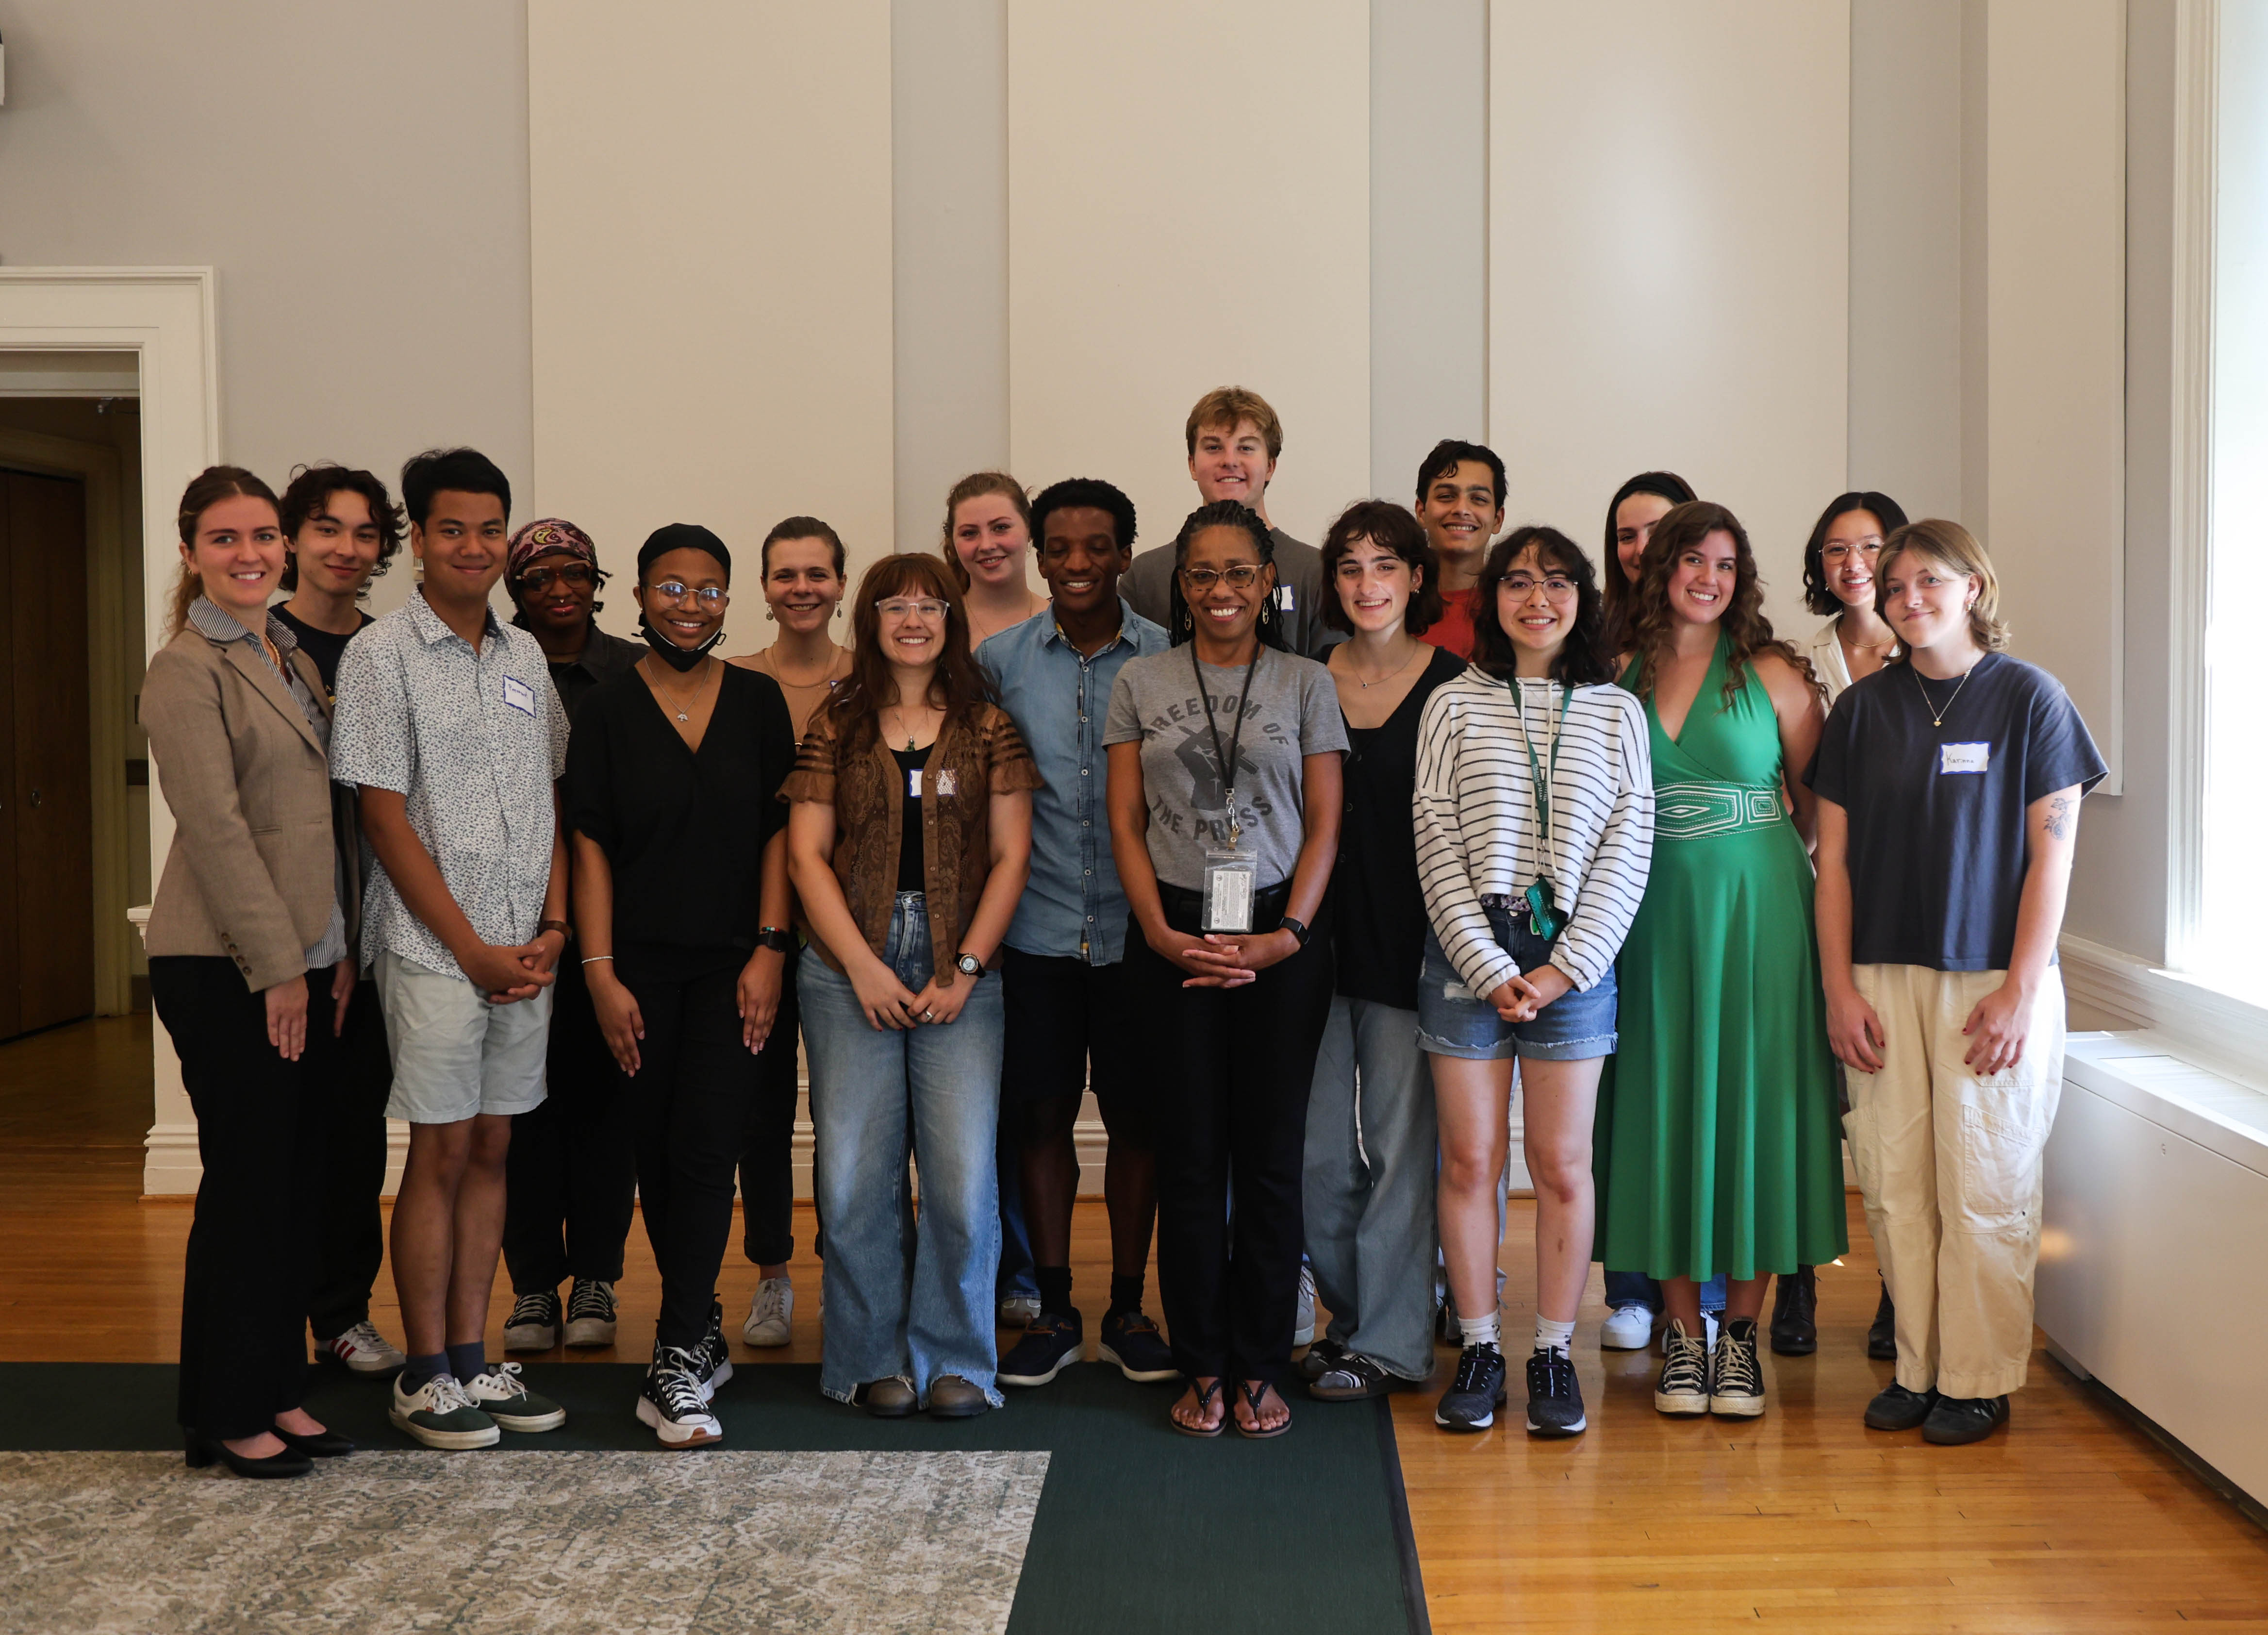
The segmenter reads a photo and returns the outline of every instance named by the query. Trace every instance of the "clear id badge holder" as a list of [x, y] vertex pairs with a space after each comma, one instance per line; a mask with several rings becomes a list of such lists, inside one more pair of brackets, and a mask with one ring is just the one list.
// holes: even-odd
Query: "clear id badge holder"
[[1249, 933], [1253, 928], [1253, 910], [1256, 885], [1256, 856], [1239, 846], [1227, 850], [1208, 850], [1204, 874], [1201, 931], [1206, 933]]

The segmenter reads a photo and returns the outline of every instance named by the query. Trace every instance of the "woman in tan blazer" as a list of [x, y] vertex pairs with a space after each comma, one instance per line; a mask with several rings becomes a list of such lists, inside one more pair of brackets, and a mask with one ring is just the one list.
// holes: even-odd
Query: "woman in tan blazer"
[[328, 770], [328, 703], [317, 667], [267, 608], [287, 553], [273, 491], [249, 471], [216, 466], [189, 484], [179, 511], [182, 564], [167, 643], [149, 663], [140, 708], [175, 829], [146, 935], [154, 1006], [173, 1041], [198, 1123], [202, 1175], [185, 1263], [179, 1413], [193, 1468], [223, 1461], [240, 1477], [305, 1475], [312, 1459], [353, 1450], [301, 1409], [308, 1365], [301, 1336], [318, 1216], [323, 1123], [318, 1099], [335, 1089], [336, 1042], [355, 980], [356, 867], [344, 848]]

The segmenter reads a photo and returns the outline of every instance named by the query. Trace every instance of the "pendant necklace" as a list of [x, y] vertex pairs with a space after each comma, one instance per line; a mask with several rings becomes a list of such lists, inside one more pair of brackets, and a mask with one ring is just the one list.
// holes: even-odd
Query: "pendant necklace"
[[1350, 656], [1349, 672], [1358, 681], [1360, 689], [1366, 690], [1374, 685], [1383, 684], [1399, 677], [1415, 662], [1418, 656], [1425, 651], [1425, 644], [1413, 639], [1415, 649], [1409, 659], [1395, 671], [1374, 681], [1364, 680], [1354, 668]]
[[674, 689], [666, 687], [662, 689], [671, 696], [675, 720], [679, 723], [687, 723], [690, 720], [688, 711], [689, 701], [698, 696], [705, 683], [705, 673], [702, 681], [696, 682], [689, 693], [685, 695], [677, 695]]
[[1933, 727], [1941, 727], [1946, 715], [1949, 713], [1974, 668], [1973, 664], [1970, 669], [1962, 673], [1952, 694], [1940, 710], [1931, 699], [1918, 670], [1912, 672], [1917, 687], [1924, 699], [1926, 709], [1931, 711]]

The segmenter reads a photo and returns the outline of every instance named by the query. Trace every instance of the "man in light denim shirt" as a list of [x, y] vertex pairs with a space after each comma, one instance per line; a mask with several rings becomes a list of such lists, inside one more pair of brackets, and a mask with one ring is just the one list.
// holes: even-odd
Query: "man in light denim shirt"
[[1109, 1307], [1101, 1327], [1101, 1358], [1139, 1382], [1175, 1378], [1170, 1351], [1141, 1307], [1156, 1204], [1153, 1143], [1134, 1068], [1138, 1025], [1120, 978], [1129, 909], [1115, 870], [1106, 809], [1107, 756], [1101, 737], [1113, 682], [1128, 659], [1167, 651], [1168, 635], [1120, 600], [1118, 579], [1131, 563], [1136, 519], [1131, 501], [1111, 483], [1077, 478], [1049, 486], [1033, 504], [1032, 537], [1052, 600], [1049, 611], [988, 639], [976, 652], [1045, 778], [1034, 798], [1031, 874], [1003, 949], [1005, 1036], [1001, 1104], [1003, 1123], [1020, 1134], [1020, 1176], [1042, 1307], [996, 1374], [1001, 1385], [1042, 1386], [1084, 1353], [1081, 1316], [1071, 1302], [1070, 1226], [1079, 1174], [1072, 1131], [1090, 1077], [1110, 1140], [1105, 1185], [1115, 1263]]

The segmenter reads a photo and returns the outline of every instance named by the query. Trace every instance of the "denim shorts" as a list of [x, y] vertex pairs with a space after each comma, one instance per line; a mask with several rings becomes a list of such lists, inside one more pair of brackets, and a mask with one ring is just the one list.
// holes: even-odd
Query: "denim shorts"
[[[1617, 989], [1611, 967], [1590, 991], [1570, 991], [1526, 1022], [1506, 1023], [1484, 997], [1473, 994], [1450, 963], [1435, 934], [1429, 929], [1418, 988], [1419, 1047], [1428, 1053], [1456, 1058], [1494, 1061], [1515, 1057], [1544, 1060], [1587, 1060], [1612, 1055], [1616, 1046]], [[1552, 944], [1533, 933], [1507, 910], [1491, 907], [1485, 910], [1497, 944], [1516, 960], [1523, 975], [1547, 962]]]

